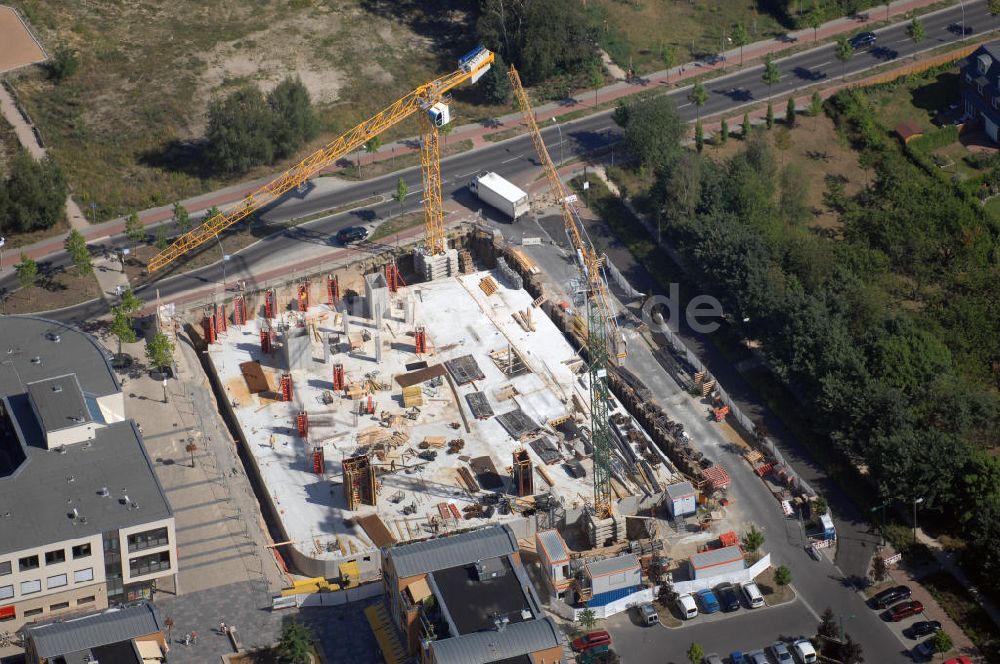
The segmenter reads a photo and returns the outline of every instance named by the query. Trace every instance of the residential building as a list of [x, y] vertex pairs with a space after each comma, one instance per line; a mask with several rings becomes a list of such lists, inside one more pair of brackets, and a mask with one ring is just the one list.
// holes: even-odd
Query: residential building
[[384, 549], [382, 559], [384, 590], [390, 618], [403, 636], [405, 651], [411, 655], [419, 653], [422, 664], [555, 664], [561, 660], [563, 650], [561, 634], [552, 619], [544, 616], [540, 601], [522, 565], [516, 537], [509, 526], [501, 525]]
[[960, 91], [965, 112], [969, 125], [977, 125], [981, 124], [986, 133], [994, 142], [998, 142], [998, 127], [1000, 127], [1000, 41], [994, 41], [982, 45], [967, 58], [961, 68]]
[[165, 661], [169, 647], [163, 633], [164, 626], [157, 608], [150, 602], [143, 602], [121, 609], [113, 609], [65, 620], [33, 624], [25, 627], [23, 631], [26, 664], [151, 664]]
[[157, 582], [171, 576], [175, 591], [177, 564], [173, 514], [133, 421], [124, 418], [124, 395], [104, 349], [91, 336], [61, 323], [34, 317], [0, 316], [0, 616], [0, 631], [14, 631], [27, 621], [150, 598]]

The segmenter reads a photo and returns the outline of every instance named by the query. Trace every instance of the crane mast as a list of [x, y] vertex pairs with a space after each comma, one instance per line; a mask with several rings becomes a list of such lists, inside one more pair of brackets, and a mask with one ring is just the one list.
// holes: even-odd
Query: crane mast
[[[428, 116], [450, 90], [467, 81], [475, 82], [488, 70], [495, 58], [492, 52], [480, 46], [462, 58], [456, 71], [419, 86], [370, 118], [360, 123], [301, 161], [267, 184], [259, 188], [225, 211], [205, 220], [202, 224], [181, 236], [149, 262], [147, 269], [151, 273], [161, 269], [189, 251], [204, 244], [257, 210], [303, 184], [342, 157], [363, 147], [369, 140], [419, 111], [423, 111], [421, 151], [425, 191], [425, 231], [428, 254], [434, 255], [445, 250], [440, 187], [440, 169], [437, 125]], [[447, 111], [445, 107], [445, 119], [439, 124], [447, 124]]]
[[[511, 65], [508, 75], [517, 101], [529, 129], [529, 133], [551, 188], [560, 202], [565, 228], [577, 257], [578, 266], [585, 281], [588, 332], [586, 343], [589, 354], [589, 376], [592, 442], [594, 450], [594, 509], [598, 520], [612, 517], [611, 468], [611, 436], [608, 419], [610, 396], [607, 379], [607, 372], [613, 350], [617, 345], [615, 336], [617, 328], [607, 298], [607, 286], [602, 274], [601, 261], [586, 235], [573, 202], [573, 198], [569, 197], [546, 148], [528, 98], [515, 68]], [[614, 357], [624, 357], [623, 350]]]

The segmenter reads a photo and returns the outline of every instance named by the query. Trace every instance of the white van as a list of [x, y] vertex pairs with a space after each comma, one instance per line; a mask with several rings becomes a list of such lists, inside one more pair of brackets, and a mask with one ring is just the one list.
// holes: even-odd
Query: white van
[[754, 609], [765, 606], [765, 602], [763, 596], [755, 582], [751, 581], [742, 584], [741, 587], [744, 595], [750, 608]]
[[793, 643], [792, 650], [798, 661], [804, 664], [815, 664], [818, 660], [816, 652], [810, 641], [806, 639], [801, 639]]
[[685, 619], [690, 619], [696, 617], [699, 612], [695, 601], [691, 594], [686, 593], [678, 596], [676, 603], [681, 615]]

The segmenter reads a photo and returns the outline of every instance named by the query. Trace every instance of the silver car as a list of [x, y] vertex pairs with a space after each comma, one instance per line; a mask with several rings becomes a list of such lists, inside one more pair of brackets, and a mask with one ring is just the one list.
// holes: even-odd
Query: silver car
[[769, 648], [773, 657], [778, 664], [793, 664], [794, 660], [786, 645], [782, 642], [775, 642]]
[[723, 664], [723, 661], [719, 655], [714, 653], [706, 655], [703, 659], [702, 664]]
[[751, 664], [769, 664], [768, 660], [763, 650], [758, 649], [750, 652], [745, 655]]

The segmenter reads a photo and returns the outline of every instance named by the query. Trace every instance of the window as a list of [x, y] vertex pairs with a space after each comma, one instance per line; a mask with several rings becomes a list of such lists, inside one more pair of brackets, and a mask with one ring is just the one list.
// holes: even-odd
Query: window
[[49, 607], [49, 611], [57, 611], [69, 608], [69, 602], [59, 602], [61, 603], [54, 604]]
[[47, 578], [46, 585], [48, 589], [51, 589], [66, 586], [67, 584], [67, 574], [61, 574], [59, 575], [51, 576]]
[[59, 549], [45, 553], [45, 559], [46, 565], [58, 564], [66, 561], [65, 549]]
[[0, 563], [0, 576], [10, 575], [12, 572], [12, 565], [10, 561], [4, 561]]
[[90, 556], [91, 554], [91, 543], [86, 543], [72, 547], [72, 554], [74, 559], [77, 559]]
[[93, 574], [93, 568], [86, 568], [88, 569], [79, 570], [75, 571], [73, 575], [74, 579], [74, 583], [86, 582], [87, 581], [92, 581], [94, 577]]
[[41, 591], [41, 580], [33, 580], [31, 581], [25, 581], [20, 583], [20, 594], [23, 595], [33, 594]]
[[95, 602], [95, 596], [86, 596], [76, 600], [76, 604], [79, 605], [87, 604]]
[[19, 559], [19, 570], [23, 572], [39, 568], [39, 559], [37, 555], [34, 556], [30, 556]]
[[160, 571], [170, 569], [170, 561], [169, 552], [165, 551], [130, 559], [129, 564], [131, 576], [141, 576], [154, 573]]
[[14, 589], [13, 585], [8, 585], [6, 586], [0, 586], [0, 600], [12, 598], [14, 595]]
[[39, 615], [43, 613], [43, 608], [37, 608], [36, 609], [32, 609], [24, 611], [24, 616], [27, 617]]
[[128, 543], [128, 550], [130, 553], [151, 548], [167, 545], [169, 542], [167, 528], [165, 527], [139, 533], [128, 535], [127, 539]]

